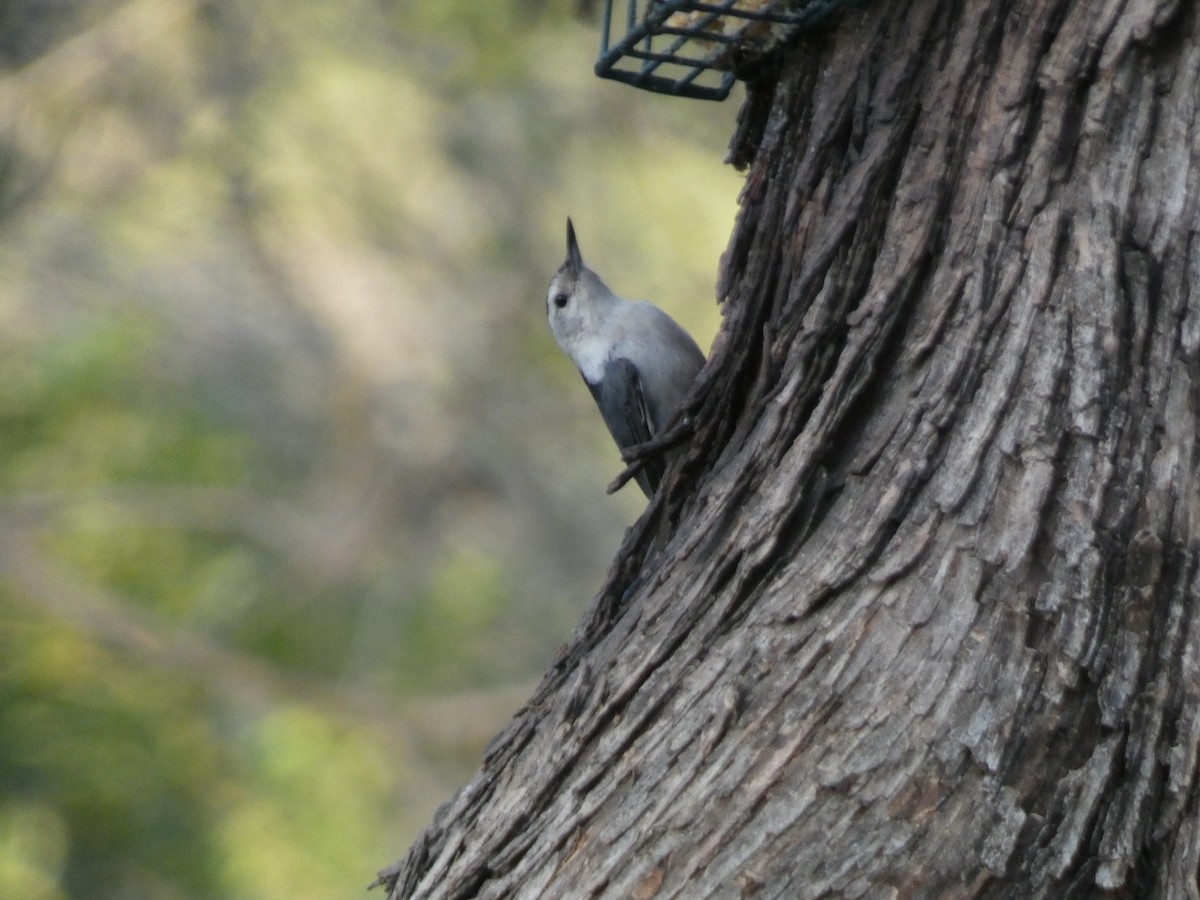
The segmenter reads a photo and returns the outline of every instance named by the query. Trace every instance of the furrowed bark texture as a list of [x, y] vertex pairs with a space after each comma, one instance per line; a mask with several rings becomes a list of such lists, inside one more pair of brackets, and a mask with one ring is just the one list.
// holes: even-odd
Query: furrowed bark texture
[[530, 702], [490, 747], [479, 775], [444, 807], [404, 862], [383, 874], [394, 897], [992, 897], [1198, 897], [1200, 696], [1200, 479], [1197, 472], [1200, 357], [1200, 18], [1194, 4], [1164, 0], [914, 0], [871, 4], [785, 54], [763, 128], [745, 122], [737, 155], [753, 159], [720, 284], [727, 320], [691, 404], [697, 433], [675, 475], [630, 535], [590, 616]]

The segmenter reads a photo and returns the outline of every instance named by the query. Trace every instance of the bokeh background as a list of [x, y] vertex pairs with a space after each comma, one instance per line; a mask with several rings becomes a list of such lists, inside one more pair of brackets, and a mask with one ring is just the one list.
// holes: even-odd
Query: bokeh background
[[633, 486], [610, 498], [603, 487], [622, 467], [580, 378], [554, 345], [544, 321], [545, 284], [564, 256], [564, 216], [574, 217], [585, 256], [620, 294], [656, 298], [708, 347], [720, 319], [712, 290], [742, 180], [722, 162], [738, 104], [667, 99], [593, 77], [597, 23], [569, 0], [4, 0], [0, 7], [0, 898], [325, 898], [357, 896], [476, 767], [483, 745], [517, 708], [581, 617], [643, 500]]

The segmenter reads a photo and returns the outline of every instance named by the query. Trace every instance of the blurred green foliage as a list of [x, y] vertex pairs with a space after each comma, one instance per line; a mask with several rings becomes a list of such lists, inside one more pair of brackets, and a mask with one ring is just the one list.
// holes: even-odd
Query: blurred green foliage
[[711, 291], [740, 180], [720, 163], [736, 109], [655, 97], [592, 77], [596, 30], [574, 18], [570, 1], [354, 0], [12, 0], [0, 9], [0, 398], [0, 898], [352, 897], [398, 854], [476, 764], [483, 744], [518, 706], [582, 614], [641, 498], [603, 493], [620, 462], [574, 371], [553, 345], [544, 323], [544, 286], [562, 258], [564, 217], [574, 216], [586, 257], [625, 295], [655, 297], [707, 344], [718, 322]]

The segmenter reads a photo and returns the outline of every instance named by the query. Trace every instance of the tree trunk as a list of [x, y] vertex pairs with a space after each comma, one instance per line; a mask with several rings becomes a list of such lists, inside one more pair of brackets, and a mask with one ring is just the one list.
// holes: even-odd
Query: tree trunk
[[785, 53], [775, 81], [760, 84], [746, 106], [736, 154], [752, 162], [721, 282], [727, 318], [692, 404], [696, 435], [673, 476], [627, 540], [589, 617], [531, 701], [489, 748], [478, 776], [444, 807], [404, 861], [383, 876], [394, 897], [990, 897], [1199, 897], [1200, 491], [1196, 460], [1200, 397], [1200, 18], [1194, 4], [1169, 0], [914, 0], [873, 3]]

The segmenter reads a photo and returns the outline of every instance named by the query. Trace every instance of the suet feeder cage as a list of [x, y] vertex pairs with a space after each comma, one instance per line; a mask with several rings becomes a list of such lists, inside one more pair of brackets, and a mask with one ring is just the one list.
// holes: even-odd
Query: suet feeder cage
[[[728, 95], [739, 74], [796, 34], [822, 23], [838, 8], [860, 4], [866, 0], [687, 0], [606, 0], [602, 25], [601, 52], [595, 68], [597, 75], [660, 93], [720, 101]], [[624, 6], [624, 15], [613, 9]]]

